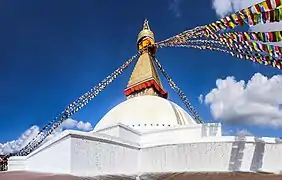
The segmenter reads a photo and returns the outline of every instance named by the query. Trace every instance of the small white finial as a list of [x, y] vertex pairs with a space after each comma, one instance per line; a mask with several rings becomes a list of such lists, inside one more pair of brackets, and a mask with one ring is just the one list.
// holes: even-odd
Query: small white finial
[[147, 19], [145, 19], [143, 25], [143, 30], [148, 29], [146, 30], [150, 30], [149, 23]]

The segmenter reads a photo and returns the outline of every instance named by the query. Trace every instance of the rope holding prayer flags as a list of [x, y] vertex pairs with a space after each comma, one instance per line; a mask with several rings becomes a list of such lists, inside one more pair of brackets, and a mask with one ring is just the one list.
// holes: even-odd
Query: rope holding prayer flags
[[269, 42], [278, 42], [282, 41], [282, 31], [274, 31], [272, 32], [232, 32], [222, 33], [218, 35], [219, 37], [230, 38], [237, 42], [244, 41], [248, 41], [253, 40], [251, 41]]
[[189, 39], [193, 38], [197, 38], [201, 37], [205, 35], [206, 34], [202, 31], [203, 27], [198, 27], [194, 28], [195, 29], [185, 31], [172, 37], [156, 43], [155, 45], [157, 46], [169, 43], [180, 44], [184, 42]]
[[[206, 36], [206, 37], [210, 37], [215, 41], [203, 39], [197, 40], [197, 39], [193, 41], [205, 41], [206, 43], [209, 42], [217, 42], [225, 45], [229, 48], [235, 49], [236, 48], [240, 51], [245, 49], [253, 52], [262, 53], [266, 53], [270, 55], [268, 56], [272, 56], [276, 58], [281, 58], [282, 52], [282, 48], [278, 46], [266, 44], [263, 44], [259, 42], [243, 41], [242, 39], [238, 40], [234, 40], [230, 38], [227, 38], [223, 36], [220, 37], [219, 35], [215, 34], [211, 34]], [[158, 47], [171, 46], [175, 46], [183, 44], [187, 44], [187, 42], [190, 42], [194, 40], [187, 40], [184, 42], [179, 43], [177, 42], [170, 42], [159, 44]]]
[[88, 91], [72, 103], [63, 111], [46, 125], [42, 128], [35, 138], [31, 141], [23, 148], [18, 152], [17, 153], [9, 154], [5, 157], [9, 157], [13, 155], [27, 155], [35, 149], [57, 128], [68, 118], [78, 111], [83, 107], [86, 105], [104, 89], [124, 71], [136, 58], [140, 53], [139, 51], [137, 54], [133, 56], [128, 60], [120, 67], [116, 70], [114, 72]]
[[[261, 56], [266, 56], [260, 50], [258, 51], [255, 49], [251, 48], [251, 47], [244, 44], [239, 44], [241, 43], [236, 44], [236, 42], [230, 41], [226, 38], [219, 38], [219, 42], [218, 40], [188, 40], [184, 43], [182, 45], [196, 44], [209, 45], [210, 45], [223, 48], [227, 48], [227, 49], [241, 53], [253, 54]], [[280, 59], [276, 57], [279, 55], [280, 58], [281, 54], [280, 55], [278, 50], [276, 53], [276, 56], [275, 58], [274, 56], [270, 56], [271, 59]], [[172, 46], [179, 47], [178, 44], [169, 44], [165, 45], [161, 45], [164, 46]], [[279, 48], [281, 47], [275, 46], [275, 48]]]
[[233, 46], [229, 45], [225, 42], [223, 41], [205, 40], [188, 40], [187, 43], [187, 45], [199, 45], [199, 44], [203, 46], [203, 45], [208, 46], [215, 46], [216, 48], [220, 48], [227, 49], [234, 52], [234, 53], [238, 53], [250, 55], [264, 59], [270, 60], [279, 61], [279, 59], [271, 56], [267, 56], [262, 54], [263, 53], [258, 53], [250, 51], [242, 46], [234, 44]]
[[234, 52], [223, 49], [217, 47], [213, 47], [210, 45], [200, 45], [202, 46], [196, 45], [192, 45], [192, 44], [190, 45], [182, 45], [170, 46], [173, 47], [182, 47], [199, 49], [203, 50], [207, 49], [213, 51], [217, 51], [227, 53], [237, 58], [242, 59], [252, 60], [252, 61], [260, 64], [269, 65], [279, 69], [282, 69], [282, 61], [277, 59], [275, 59], [270, 56], [263, 56], [259, 54], [253, 55], [254, 54], [249, 54], [245, 52], [241, 53]]
[[[268, 44], [264, 44], [259, 41], [258, 42], [252, 41], [248, 35], [253, 35], [254, 38], [256, 37], [254, 35], [261, 35], [258, 33], [251, 33], [253, 32], [247, 33], [225, 33], [217, 34], [208, 32], [206, 29], [201, 32], [204, 32], [206, 38], [210, 38], [213, 40], [205, 39], [180, 39], [176, 36], [169, 41], [160, 41], [163, 43], [156, 43], [159, 48], [167, 46], [174, 47], [182, 47], [188, 44], [199, 43], [205, 43], [208, 47], [208, 45], [213, 46], [220, 46], [222, 50], [222, 48], [226, 48], [230, 50], [225, 52], [230, 52], [230, 54], [238, 58], [243, 58], [250, 59], [255, 62], [261, 63], [261, 65], [264, 60], [264, 64], [269, 65], [281, 69], [282, 48], [278, 46]], [[273, 39], [269, 38], [265, 40], [274, 41]], [[275, 33], [277, 34], [277, 32], [272, 32], [272, 34]], [[243, 39], [241, 34], [244, 35]], [[236, 37], [233, 35], [239, 35]], [[215, 50], [214, 48], [209, 50]], [[279, 39], [276, 38], [277, 42]]]
[[190, 103], [187, 97], [183, 92], [175, 83], [169, 76], [163, 68], [159, 62], [154, 56], [153, 59], [160, 71], [164, 76], [167, 80], [172, 89], [176, 91], [179, 96], [184, 103], [185, 105], [191, 113], [194, 118], [197, 122], [201, 124], [203, 122], [200, 117], [198, 113]]
[[280, 8], [268, 11], [269, 12], [263, 12], [259, 14], [255, 13], [256, 14], [250, 14], [247, 19], [249, 25], [252, 26], [259, 24], [264, 24], [269, 23], [280, 22], [282, 19], [281, 13], [282, 11], [281, 6]]
[[214, 34], [211, 34], [206, 36], [206, 37], [210, 37], [215, 40], [218, 40], [223, 41], [227, 43], [231, 46], [232, 46], [236, 43], [233, 42], [237, 42], [239, 45], [243, 45], [246, 49], [247, 48], [252, 51], [257, 52], [264, 52], [268, 54], [277, 58], [281, 58], [282, 52], [282, 48], [278, 46], [269, 44], [264, 44], [259, 42], [249, 41], [245, 41], [242, 39], [239, 40], [235, 38], [235, 40], [231, 38], [227, 38], [223, 36], [220, 37], [220, 35]]
[[[184, 44], [188, 39], [197, 38], [203, 37], [204, 34], [206, 37], [210, 37], [213, 39], [219, 39], [222, 41], [227, 41], [229, 45], [235, 44], [231, 41], [235, 41], [242, 44], [240, 46], [248, 46], [249, 49], [256, 52], [264, 52], [268, 54], [277, 58], [280, 58], [282, 54], [282, 49], [281, 47], [268, 44], [263, 44], [259, 42], [255, 42], [253, 41], [270, 42], [278, 42], [282, 40], [282, 36], [280, 31], [272, 32], [255, 32], [245, 33], [247, 32], [222, 33], [218, 35], [213, 32], [220, 31], [220, 27], [226, 27], [227, 25], [216, 26], [216, 23], [212, 23], [212, 24], [205, 26], [198, 27], [194, 29], [186, 31], [164, 41], [156, 43], [157, 46], [161, 46], [169, 44], [172, 45], [177, 45]], [[227, 17], [226, 20], [221, 20], [220, 22], [226, 22], [231, 19]], [[271, 7], [267, 13], [272, 13]], [[278, 7], [276, 2], [276, 4], [271, 6], [272, 7]], [[260, 13], [264, 13], [265, 8], [264, 10]], [[282, 18], [282, 11], [281, 13], [280, 12]], [[260, 5], [264, 3], [258, 4]], [[247, 10], [243, 11], [247, 12]], [[242, 11], [241, 12], [242, 15]]]
[[189, 47], [189, 45], [194, 45], [198, 46], [199, 45], [204, 46], [208, 46], [217, 48], [226, 49], [237, 52], [242, 53], [252, 54], [250, 53], [252, 52], [248, 52], [244, 47], [237, 48], [239, 47], [229, 45], [229, 44], [224, 41], [207, 40], [188, 40], [185, 44], [179, 45], [174, 45], [174, 47]]

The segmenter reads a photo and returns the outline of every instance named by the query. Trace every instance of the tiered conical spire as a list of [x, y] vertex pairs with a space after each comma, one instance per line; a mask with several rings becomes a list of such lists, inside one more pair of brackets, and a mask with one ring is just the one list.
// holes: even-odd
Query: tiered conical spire
[[141, 31], [138, 35], [137, 45], [138, 45], [139, 50], [143, 49], [143, 51], [138, 60], [136, 64], [132, 73], [126, 89], [125, 92], [126, 96], [129, 98], [137, 96], [148, 95], [160, 96], [166, 98], [168, 93], [164, 92], [162, 84], [159, 76], [152, 60], [152, 52], [147, 49], [146, 47], [151, 44], [155, 44], [154, 35], [153, 33], [150, 29], [149, 24], [147, 20], [145, 20], [143, 25], [143, 29]]

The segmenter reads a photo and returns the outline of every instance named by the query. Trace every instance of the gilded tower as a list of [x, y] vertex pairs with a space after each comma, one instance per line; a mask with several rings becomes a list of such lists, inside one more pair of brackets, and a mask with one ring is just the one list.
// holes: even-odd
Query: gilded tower
[[125, 93], [128, 99], [133, 97], [145, 95], [159, 96], [167, 99], [167, 94], [164, 90], [159, 76], [155, 66], [152, 59], [155, 54], [156, 49], [149, 46], [155, 43], [154, 34], [150, 29], [149, 24], [147, 20], [145, 20], [143, 25], [143, 29], [139, 32], [137, 40], [137, 46], [139, 50], [143, 50], [134, 68], [127, 86]]

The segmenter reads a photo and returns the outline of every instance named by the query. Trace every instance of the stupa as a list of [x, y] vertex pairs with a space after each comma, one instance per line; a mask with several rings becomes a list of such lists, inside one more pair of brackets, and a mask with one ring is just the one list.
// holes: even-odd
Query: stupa
[[139, 49], [144, 49], [135, 66], [125, 91], [126, 100], [113, 108], [100, 120], [91, 132], [83, 132], [71, 130], [66, 130], [31, 153], [27, 156], [11, 157], [8, 163], [8, 171], [22, 170], [27, 171], [70, 174], [81, 176], [112, 175], [136, 175], [154, 173], [204, 171], [224, 172], [235, 171], [250, 171], [255, 172], [260, 171], [277, 172], [282, 170], [282, 161], [278, 160], [282, 155], [282, 146], [278, 138], [267, 138], [222, 136], [221, 123], [198, 123], [182, 108], [168, 99], [168, 95], [164, 89], [155, 66], [151, 57], [156, 53], [156, 49], [146, 48], [155, 42], [154, 35], [150, 28], [147, 20], [138, 36], [137, 45]]

